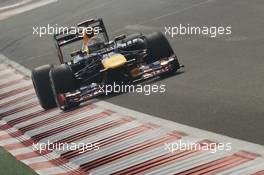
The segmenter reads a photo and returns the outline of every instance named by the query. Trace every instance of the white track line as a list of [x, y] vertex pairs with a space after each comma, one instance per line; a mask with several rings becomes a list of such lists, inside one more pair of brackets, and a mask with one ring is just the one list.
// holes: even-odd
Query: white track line
[[30, 120], [28, 120], [24, 122], [22, 122], [18, 124], [14, 125], [14, 127], [18, 129], [24, 127], [28, 125], [33, 124], [40, 121], [50, 118], [61, 113], [62, 112], [58, 109], [59, 110], [55, 110], [55, 111], [44, 114]]
[[29, 81], [23, 81], [25, 82], [21, 82], [7, 87], [0, 89], [0, 94], [3, 94], [19, 88], [22, 88], [33, 84]]
[[[61, 139], [63, 139], [79, 133], [88, 129], [94, 128], [94, 127], [102, 125], [106, 123], [120, 118], [121, 117], [116, 114], [112, 115], [108, 116], [110, 117], [103, 118], [95, 121], [89, 122], [80, 126], [68, 129], [63, 132], [53, 135], [49, 137], [47, 137], [41, 140], [40, 142], [47, 143], [49, 141], [51, 143], [52, 143]], [[76, 141], [75, 143], [77, 143]]]
[[10, 5], [2, 7], [0, 7], [0, 11], [5, 10], [12, 8], [13, 8], [23, 5], [32, 1], [33, 0], [22, 0], [24, 1], [20, 2]]
[[168, 175], [172, 175], [178, 173], [176, 172], [181, 172], [191, 168], [194, 167], [216, 160], [225, 156], [231, 155], [231, 152], [229, 152], [219, 151], [215, 153], [205, 152], [194, 157], [191, 157], [181, 161], [176, 161], [176, 162], [171, 164], [155, 170], [150, 172], [145, 172], [146, 175], [158, 175], [161, 173]]
[[[7, 111], [13, 110], [15, 109], [31, 103], [33, 102], [37, 102], [37, 98], [36, 97], [29, 100], [22, 102], [24, 103], [19, 103], [12, 106], [6, 107], [8, 108], [0, 109], [0, 113], [9, 112]], [[6, 121], [8, 121], [14, 119], [13, 116], [8, 116], [3, 119]], [[24, 114], [19, 115], [15, 114], [13, 115], [16, 115], [18, 117]], [[25, 110], [24, 110], [20, 112], [25, 112]]]
[[31, 136], [32, 136], [48, 131], [52, 129], [54, 129], [58, 127], [65, 126], [63, 125], [69, 124], [77, 120], [78, 119], [82, 119], [88, 116], [96, 115], [97, 114], [104, 111], [101, 109], [94, 109], [88, 112], [83, 112], [79, 114], [75, 115], [73, 115], [70, 117], [60, 121], [53, 123], [49, 125], [42, 126], [38, 128], [28, 131], [24, 134]]
[[[164, 150], [164, 145], [163, 145], [138, 155], [132, 156], [128, 158], [124, 159], [121, 159], [112, 163], [98, 168], [91, 171], [94, 174], [110, 174], [120, 170], [122, 170], [134, 165], [140, 164], [144, 162], [152, 159], [166, 154], [170, 154], [171, 153], [167, 150]], [[188, 137], [186, 138], [181, 139], [182, 144], [183, 143], [186, 143], [190, 141], [196, 142], [200, 140], [196, 139], [195, 139]], [[175, 141], [172, 141], [172, 142], [169, 143], [175, 143]], [[178, 142], [180, 141], [176, 141], [177, 143]]]
[[83, 154], [79, 156], [69, 160], [72, 160], [70, 161], [78, 165], [80, 165], [86, 162], [89, 162], [100, 158], [106, 155], [125, 149], [127, 149], [134, 145], [141, 143], [150, 139], [154, 139], [162, 133], [165, 133], [158, 130], [152, 130], [154, 131], [149, 131], [147, 132], [143, 135], [136, 136], [128, 140], [123, 141], [114, 145], [113, 145], [100, 149], [100, 152], [98, 151], [90, 153], [88, 157], [87, 154]]
[[56, 0], [43, 0], [35, 2], [28, 4], [24, 5], [20, 7], [18, 7], [14, 9], [13, 9], [0, 13], [0, 19], [2, 19], [2, 20], [14, 15], [15, 15], [31, 10], [39, 7], [44, 6], [51, 3], [58, 1]]
[[262, 159], [258, 159], [251, 161], [240, 165], [230, 169], [224, 171], [216, 174], [217, 175], [237, 175], [248, 174], [252, 174], [257, 172], [263, 170], [264, 160]]
[[[34, 93], [34, 89], [30, 89], [28, 90], [23, 92], [10, 97], [4, 98], [6, 99], [2, 99], [0, 102], [0, 106], [1, 105], [12, 100], [14, 100], [20, 97], [28, 95], [32, 93]], [[22, 100], [21, 104], [23, 102]]]

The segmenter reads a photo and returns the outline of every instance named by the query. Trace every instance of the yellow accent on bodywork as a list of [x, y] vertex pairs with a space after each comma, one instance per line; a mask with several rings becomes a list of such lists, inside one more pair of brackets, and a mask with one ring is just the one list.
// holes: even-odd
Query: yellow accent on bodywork
[[115, 54], [111, 56], [102, 60], [102, 63], [105, 69], [113, 69], [123, 66], [127, 61], [125, 57], [121, 54]]

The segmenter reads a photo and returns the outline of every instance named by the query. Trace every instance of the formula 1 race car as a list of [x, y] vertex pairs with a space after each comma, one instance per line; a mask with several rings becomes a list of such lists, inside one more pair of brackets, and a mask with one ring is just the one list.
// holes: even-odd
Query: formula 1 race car
[[[122, 35], [115, 37], [113, 41], [109, 41], [108, 35], [102, 19], [91, 19], [78, 24], [77, 28], [82, 31], [77, 33], [67, 31], [66, 35], [64, 31], [54, 35], [55, 43], [61, 65], [58, 66], [46, 65], [35, 68], [32, 72], [32, 79], [35, 90], [41, 106], [45, 109], [49, 109], [57, 106], [64, 110], [77, 106], [81, 103], [90, 99], [104, 94], [100, 87], [107, 84], [119, 83], [132, 84], [158, 76], [164, 76], [175, 72], [183, 66], [179, 64], [177, 57], [169, 43], [162, 33], [157, 32], [147, 35], [136, 33], [128, 36]], [[82, 49], [72, 52], [69, 61], [65, 61], [61, 47], [78, 41], [82, 41]], [[92, 28], [92, 30], [86, 31], [87, 27]]]

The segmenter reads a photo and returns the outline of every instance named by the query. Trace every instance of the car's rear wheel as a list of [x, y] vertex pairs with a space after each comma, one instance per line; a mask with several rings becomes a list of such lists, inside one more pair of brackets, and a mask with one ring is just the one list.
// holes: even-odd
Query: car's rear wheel
[[45, 109], [50, 109], [56, 107], [56, 103], [53, 94], [49, 78], [49, 73], [53, 66], [51, 65], [44, 65], [37, 68], [33, 69], [32, 74], [32, 80], [36, 94], [38, 98], [40, 105]]
[[147, 46], [147, 52], [148, 54], [146, 58], [146, 62], [149, 63], [151, 63], [160, 60], [160, 59], [172, 56], [174, 53], [174, 52], [171, 46], [165, 36], [160, 32], [156, 32], [151, 34], [150, 34], [145, 37], [146, 42]]
[[126, 37], [126, 38], [122, 40], [123, 42], [124, 43], [125, 43], [132, 40], [137, 38], [141, 38], [142, 36], [142, 34], [140, 33], [134, 33], [132, 34], [131, 34], [127, 36]]
[[71, 92], [79, 88], [79, 86], [76, 80], [72, 71], [69, 66], [70, 65], [64, 64], [62, 64], [58, 66], [51, 69], [50, 74], [50, 81], [53, 93], [55, 97], [56, 102], [58, 106], [59, 107], [64, 110], [65, 110], [71, 107], [70, 105], [76, 106], [76, 104], [67, 104], [62, 101], [63, 99], [63, 94], [69, 92]]

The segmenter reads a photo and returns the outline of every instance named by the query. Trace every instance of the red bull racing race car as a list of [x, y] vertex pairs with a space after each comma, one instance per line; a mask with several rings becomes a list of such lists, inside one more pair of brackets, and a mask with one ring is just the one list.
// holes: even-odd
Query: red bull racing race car
[[[107, 85], [115, 83], [132, 84], [158, 76], [162, 76], [174, 73], [183, 66], [179, 64], [178, 59], [168, 41], [162, 33], [158, 32], [152, 33], [148, 35], [144, 35], [140, 33], [136, 33], [128, 36], [122, 35], [115, 37], [114, 40], [110, 41], [104, 24], [102, 19], [91, 19], [78, 24], [77, 27], [81, 32], [69, 32], [68, 30], [66, 35], [64, 31], [54, 35], [55, 44], [58, 54], [59, 60], [61, 64], [57, 66], [49, 65], [45, 65], [35, 68], [32, 72], [32, 79], [35, 90], [41, 106], [45, 109], [49, 109], [57, 106], [63, 110], [66, 110], [77, 106], [81, 103], [90, 99], [105, 94], [102, 90], [102, 85]], [[62, 51], [62, 47], [78, 41], [82, 41], [82, 48], [71, 53], [69, 61], [65, 61]]]

